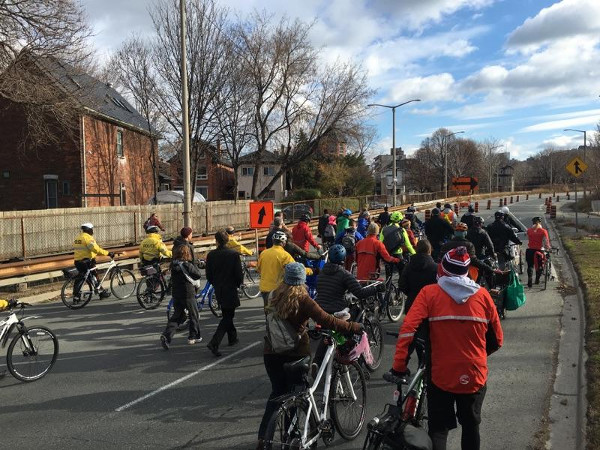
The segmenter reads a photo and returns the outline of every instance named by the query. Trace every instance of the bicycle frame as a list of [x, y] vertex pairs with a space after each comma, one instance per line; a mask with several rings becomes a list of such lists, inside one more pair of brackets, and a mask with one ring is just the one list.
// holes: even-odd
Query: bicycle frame
[[[101, 286], [102, 284], [106, 279], [111, 272], [112, 274], [112, 269], [117, 266], [117, 265], [116, 261], [112, 260], [111, 260], [108, 267], [101, 280], [98, 281], [98, 286]], [[92, 273], [97, 271], [97, 267], [92, 267], [94, 268], [89, 268], [86, 272], [84, 276], [84, 281], [89, 279]], [[94, 281], [96, 280], [94, 276]]]
[[[24, 320], [33, 319], [39, 318], [39, 316], [30, 316], [20, 319], [17, 317], [16, 313], [12, 312], [4, 321], [0, 322], [0, 340], [2, 348], [5, 347], [9, 337], [15, 327], [20, 327], [18, 326], [26, 327], [23, 323]], [[25, 342], [29, 351], [31, 351], [30, 342], [26, 338]]]

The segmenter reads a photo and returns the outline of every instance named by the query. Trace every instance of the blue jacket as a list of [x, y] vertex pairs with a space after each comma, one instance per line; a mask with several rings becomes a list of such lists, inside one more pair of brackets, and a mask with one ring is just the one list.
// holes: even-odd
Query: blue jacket
[[358, 221], [357, 232], [361, 234], [359, 235], [366, 236], [367, 232], [367, 228], [369, 224], [369, 222], [366, 218], [362, 217], [358, 219]]
[[[335, 242], [337, 244], [341, 244], [343, 236], [346, 234], [346, 230], [342, 230], [336, 235]], [[355, 233], [356, 240], [357, 242], [365, 238], [364, 237], [364, 236], [357, 231], [353, 232]]]

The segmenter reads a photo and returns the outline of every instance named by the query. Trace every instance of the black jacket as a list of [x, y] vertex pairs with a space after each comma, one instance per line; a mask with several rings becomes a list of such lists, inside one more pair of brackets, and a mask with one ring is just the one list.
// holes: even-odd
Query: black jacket
[[[179, 263], [178, 259], [171, 262], [171, 272], [172, 290], [173, 298], [176, 300], [194, 299], [196, 291], [195, 287], [188, 281], [178, 263]], [[183, 260], [182, 265], [191, 279], [200, 279], [201, 275], [200, 271], [193, 263]]]
[[425, 233], [428, 239], [433, 247], [439, 247], [445, 239], [450, 238], [453, 234], [454, 230], [448, 221], [444, 219], [439, 216], [433, 216], [425, 222]]
[[322, 237], [324, 230], [328, 223], [329, 218], [329, 214], [325, 214], [321, 216], [320, 217], [318, 221], [318, 235]]
[[486, 264], [480, 260], [476, 257], [475, 248], [474, 244], [465, 238], [456, 237], [456, 236], [452, 238], [452, 240], [447, 242], [441, 247], [440, 254], [440, 258], [452, 249], [462, 246], [466, 247], [468, 253], [471, 260], [471, 265], [487, 272], [487, 273], [491, 273], [493, 271], [492, 267]]
[[327, 262], [321, 270], [317, 278], [317, 295], [316, 300], [323, 310], [331, 314], [340, 311], [349, 306], [344, 295], [348, 291], [358, 298], [365, 298], [375, 294], [377, 291], [375, 286], [366, 287], [362, 287], [351, 273], [345, 270], [343, 266]]
[[494, 248], [496, 252], [504, 252], [510, 240], [515, 243], [521, 245], [522, 243], [515, 234], [511, 227], [502, 220], [496, 220], [489, 225], [486, 229], [492, 241]]
[[217, 300], [222, 309], [233, 309], [240, 306], [240, 302], [238, 292], [238, 287], [243, 283], [243, 273], [241, 264], [240, 255], [237, 251], [230, 249], [220, 247], [208, 253], [206, 260], [206, 275], [207, 279], [214, 287]]
[[482, 228], [473, 228], [468, 230], [466, 238], [471, 242], [472, 242], [475, 248], [475, 253], [478, 259], [483, 259], [487, 256], [491, 256], [494, 257], [494, 247], [490, 237], [486, 231]]
[[464, 223], [468, 226], [468, 230], [471, 230], [473, 227], [473, 220], [475, 216], [473, 213], [468, 213], [470, 212], [466, 213], [461, 217], [460, 222]]
[[407, 313], [414, 300], [422, 288], [427, 285], [437, 283], [437, 265], [430, 255], [417, 253], [411, 257], [408, 263], [404, 268], [399, 279], [399, 287], [407, 296], [405, 313]]
[[378, 220], [381, 228], [382, 228], [388, 225], [389, 221], [390, 214], [389, 213], [384, 211], [378, 216]]
[[284, 249], [296, 260], [302, 262], [306, 260], [306, 259], [315, 260], [321, 259], [321, 255], [316, 252], [308, 252], [303, 249], [294, 243], [289, 239], [284, 247]]
[[175, 252], [176, 248], [182, 245], [186, 245], [190, 250], [192, 255], [192, 263], [197, 266], [198, 262], [198, 261], [194, 252], [194, 247], [192, 243], [186, 240], [183, 237], [179, 236], [173, 241], [173, 245], [172, 249], [173, 253]]

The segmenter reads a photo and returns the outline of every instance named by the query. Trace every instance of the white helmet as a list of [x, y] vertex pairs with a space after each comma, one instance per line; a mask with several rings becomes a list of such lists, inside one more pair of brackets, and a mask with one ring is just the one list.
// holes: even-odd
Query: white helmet
[[506, 215], [509, 214], [510, 211], [508, 207], [506, 206], [505, 206], [500, 209], [500, 210], [502, 213]]
[[93, 229], [93, 227], [94, 227], [92, 223], [88, 222], [81, 224], [81, 228], [84, 229]]
[[272, 240], [275, 242], [280, 242], [284, 244], [284, 246], [287, 241], [287, 235], [282, 231], [275, 231], [272, 236]]

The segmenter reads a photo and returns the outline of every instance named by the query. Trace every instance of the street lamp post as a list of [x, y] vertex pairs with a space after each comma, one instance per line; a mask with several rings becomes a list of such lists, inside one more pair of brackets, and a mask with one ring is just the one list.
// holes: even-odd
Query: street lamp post
[[180, 0], [180, 35], [181, 55], [180, 66], [182, 89], [182, 113], [183, 155], [183, 179], [184, 191], [183, 222], [185, 227], [192, 227], [192, 216], [191, 212], [192, 204], [192, 198], [190, 172], [189, 115], [188, 92], [187, 64], [186, 57], [186, 7], [185, 0]]
[[413, 99], [394, 106], [389, 105], [377, 104], [369, 104], [366, 106], [376, 106], [381, 107], [388, 108], [392, 110], [393, 121], [392, 126], [393, 126], [392, 145], [393, 166], [392, 170], [393, 172], [392, 176], [393, 194], [393, 207], [397, 206], [396, 198], [397, 188], [397, 169], [396, 154], [395, 131], [395, 110], [399, 107], [407, 104], [413, 102], [422, 101], [419, 99]]
[[[583, 158], [584, 162], [588, 162], [586, 160], [587, 140], [586, 130], [570, 129], [564, 129], [564, 131], [570, 131], [583, 133], [584, 141], [584, 145]], [[585, 175], [584, 173], [582, 177], [583, 186], [583, 190], [584, 200], [586, 197], [586, 188]]]
[[445, 149], [444, 156], [444, 184], [445, 198], [449, 197], [448, 196], [448, 138], [454, 135], [464, 133], [464, 131], [457, 131], [459, 132], [455, 132], [445, 135], [444, 136]]

